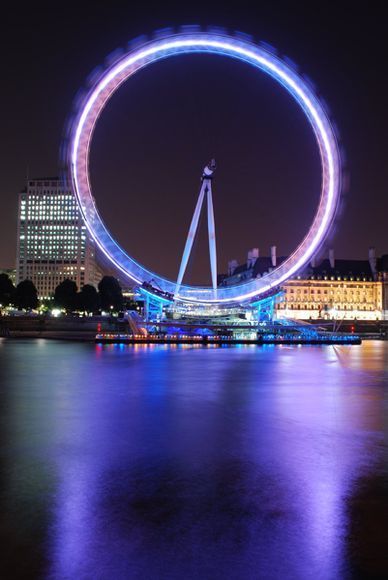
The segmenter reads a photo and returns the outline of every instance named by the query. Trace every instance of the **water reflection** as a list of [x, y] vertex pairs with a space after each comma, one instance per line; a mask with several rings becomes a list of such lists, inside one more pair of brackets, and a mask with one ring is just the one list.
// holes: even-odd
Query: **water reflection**
[[[20, 523], [27, 502], [42, 533], [36, 540], [33, 553], [42, 556], [30, 562], [37, 575], [58, 578], [296, 578], [343, 578], [368, 570], [368, 557], [358, 558], [353, 554], [362, 552], [363, 536], [355, 531], [354, 522], [365, 507], [363, 498], [353, 501], [366, 481], [385, 477], [382, 464], [384, 447], [381, 414], [387, 371], [385, 367], [388, 343], [366, 343], [361, 347], [213, 347], [146, 345], [118, 347], [44, 342], [3, 342], [0, 348], [0, 362], [7, 361], [6, 378], [9, 389], [1, 393], [7, 412], [1, 415], [6, 428], [6, 447], [1, 453], [1, 463], [6, 469], [2, 495], [8, 530], [12, 516]], [[21, 526], [15, 534], [3, 541], [11, 547], [24, 540], [29, 531]], [[10, 473], [18, 470], [24, 474], [17, 483]], [[17, 561], [10, 558], [7, 565], [14, 571]], [[27, 492], [37, 482], [37, 495]]]

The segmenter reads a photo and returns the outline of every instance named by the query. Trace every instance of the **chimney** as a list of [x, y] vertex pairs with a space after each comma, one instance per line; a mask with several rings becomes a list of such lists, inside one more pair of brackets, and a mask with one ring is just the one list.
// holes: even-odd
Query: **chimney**
[[370, 267], [374, 278], [375, 279], [377, 275], [377, 267], [376, 252], [374, 247], [370, 247], [369, 250], [368, 255]]
[[237, 260], [234, 259], [228, 262], [228, 276], [232, 276], [238, 265], [238, 264]]
[[330, 266], [333, 270], [335, 266], [335, 264], [334, 249], [329, 249], [329, 258]]
[[252, 248], [254, 249], [248, 251], [247, 258], [247, 267], [248, 269], [254, 266], [255, 263], [259, 256], [259, 248]]
[[251, 250], [249, 250], [247, 256], [247, 268], [249, 269], [251, 266], [252, 257]]
[[276, 246], [271, 246], [270, 250], [271, 256], [271, 262], [273, 267], [276, 267], [277, 260], [276, 251]]

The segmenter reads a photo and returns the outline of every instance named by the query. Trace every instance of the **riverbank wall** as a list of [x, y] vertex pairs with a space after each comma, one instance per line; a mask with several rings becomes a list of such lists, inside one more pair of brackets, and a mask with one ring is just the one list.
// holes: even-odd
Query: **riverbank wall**
[[[0, 316], [0, 337], [15, 338], [36, 338], [59, 339], [93, 341], [98, 333], [111, 333], [128, 332], [128, 325], [126, 321], [120, 322], [116, 317], [98, 316], [88, 317], [62, 316], [57, 318], [49, 316]], [[388, 339], [388, 321], [344, 321], [334, 326], [326, 321], [322, 321], [322, 327], [328, 331], [335, 331], [349, 334], [353, 333], [359, 335], [363, 338], [375, 338]], [[314, 321], [314, 325], [320, 326], [320, 322]]]
[[80, 317], [65, 316], [56, 318], [52, 317], [38, 316], [10, 316], [6, 317], [0, 317], [0, 336], [11, 338], [46, 338], [76, 340], [93, 340], [98, 332], [116, 332], [124, 329], [127, 326], [117, 322], [117, 318], [97, 316], [91, 317]]

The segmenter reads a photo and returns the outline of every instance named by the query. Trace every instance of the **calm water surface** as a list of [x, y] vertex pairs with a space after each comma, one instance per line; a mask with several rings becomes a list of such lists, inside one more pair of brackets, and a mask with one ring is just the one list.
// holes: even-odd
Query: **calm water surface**
[[1, 578], [107, 579], [298, 579], [387, 578], [386, 546], [387, 480], [383, 416], [388, 378], [388, 342], [367, 342], [360, 347], [227, 347], [101, 346], [49, 341], [0, 341], [0, 514]]

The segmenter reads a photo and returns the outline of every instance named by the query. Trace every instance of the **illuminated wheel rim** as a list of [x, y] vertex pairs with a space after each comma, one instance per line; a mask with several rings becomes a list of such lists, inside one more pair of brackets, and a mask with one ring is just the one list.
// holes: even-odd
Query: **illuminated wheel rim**
[[206, 303], [233, 304], [260, 298], [268, 294], [298, 272], [312, 257], [321, 245], [329, 230], [335, 216], [341, 189], [341, 168], [339, 150], [333, 127], [322, 105], [305, 80], [286, 63], [264, 48], [237, 36], [232, 36], [216, 32], [184, 31], [150, 41], [117, 58], [97, 79], [84, 99], [71, 125], [68, 156], [71, 184], [79, 205], [80, 210], [88, 230], [97, 245], [111, 263], [136, 284], [150, 283], [164, 292], [174, 294], [176, 283], [158, 275], [137, 262], [119, 246], [105, 226], [96, 206], [91, 189], [89, 177], [89, 155], [92, 136], [98, 118], [110, 98], [120, 85], [139, 70], [157, 61], [182, 54], [201, 53], [221, 55], [243, 61], [268, 74], [286, 88], [303, 110], [314, 132], [320, 153], [322, 176], [320, 201], [311, 227], [297, 249], [278, 267], [262, 276], [238, 285], [213, 289], [209, 287], [197, 287], [182, 285], [174, 299], [194, 303]]

